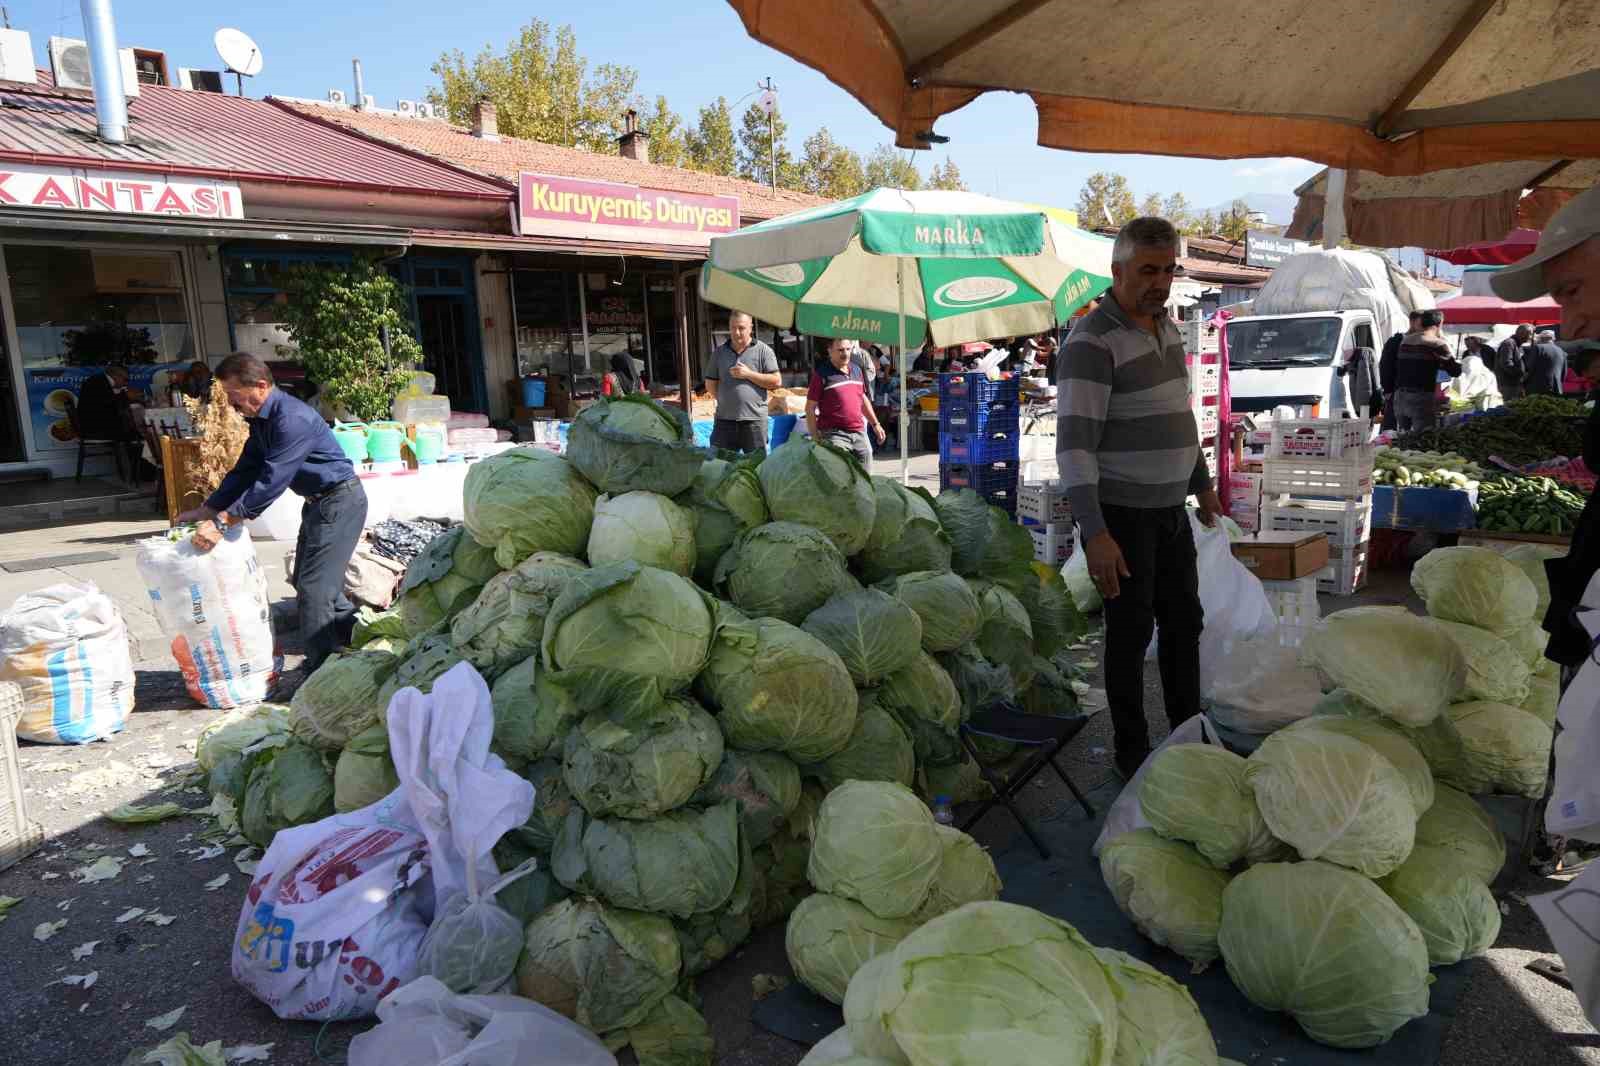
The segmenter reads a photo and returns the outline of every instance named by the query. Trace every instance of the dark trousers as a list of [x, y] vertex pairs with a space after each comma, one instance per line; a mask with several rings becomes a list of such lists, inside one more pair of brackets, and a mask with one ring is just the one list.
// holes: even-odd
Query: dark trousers
[[340, 627], [349, 625], [357, 609], [344, 593], [346, 571], [362, 534], [368, 509], [367, 499], [358, 479], [353, 479], [304, 502], [296, 549], [294, 582], [297, 594], [300, 631], [308, 671], [317, 669], [339, 644]]
[[714, 421], [711, 443], [712, 447], [731, 451], [746, 452], [765, 451], [767, 446], [767, 420], [763, 418], [743, 420], [718, 419]]
[[1168, 722], [1174, 727], [1200, 712], [1199, 640], [1203, 626], [1203, 609], [1199, 598], [1196, 550], [1185, 507], [1149, 509], [1101, 505], [1107, 529], [1120, 548], [1131, 576], [1120, 578], [1120, 595], [1105, 601], [1105, 683], [1113, 725], [1117, 762], [1130, 773], [1151, 749], [1144, 703], [1144, 663], [1149, 644], [1158, 626], [1160, 635], [1158, 661]]

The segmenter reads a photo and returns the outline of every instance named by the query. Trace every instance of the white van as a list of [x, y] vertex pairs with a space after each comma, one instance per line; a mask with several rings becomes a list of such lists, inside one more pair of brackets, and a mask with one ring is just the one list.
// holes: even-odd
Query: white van
[[1371, 349], [1375, 369], [1384, 340], [1371, 310], [1351, 309], [1235, 318], [1226, 323], [1230, 370], [1231, 408], [1236, 414], [1269, 411], [1283, 404], [1294, 408], [1300, 417], [1355, 417], [1342, 374], [1336, 373], [1349, 362], [1357, 348]]

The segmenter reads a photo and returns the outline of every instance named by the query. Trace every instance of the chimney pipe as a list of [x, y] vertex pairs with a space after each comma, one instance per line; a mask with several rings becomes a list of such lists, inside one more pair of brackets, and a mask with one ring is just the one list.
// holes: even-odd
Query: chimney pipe
[[477, 138], [488, 141], [498, 141], [497, 112], [493, 101], [486, 96], [478, 99], [474, 106], [472, 114], [472, 134]]
[[352, 106], [357, 110], [363, 110], [365, 97], [361, 60], [357, 58], [352, 60], [355, 96]]
[[128, 122], [126, 98], [121, 76], [121, 67], [110, 0], [81, 0], [81, 10], [84, 29], [90, 54], [97, 125], [100, 138], [107, 143], [122, 144], [127, 142]]

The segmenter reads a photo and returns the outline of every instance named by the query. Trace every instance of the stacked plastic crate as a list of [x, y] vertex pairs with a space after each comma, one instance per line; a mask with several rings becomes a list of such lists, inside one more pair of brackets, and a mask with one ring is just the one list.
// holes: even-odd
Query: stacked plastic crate
[[1372, 515], [1374, 449], [1370, 446], [1371, 427], [1368, 419], [1297, 419], [1275, 421], [1263, 468], [1261, 529], [1272, 531], [1325, 532], [1330, 544], [1330, 564], [1318, 577], [1318, 591], [1347, 596], [1366, 586]]
[[1205, 320], [1191, 320], [1182, 324], [1189, 377], [1190, 404], [1198, 425], [1201, 446], [1211, 476], [1215, 481], [1218, 471], [1218, 450], [1222, 438], [1219, 414], [1221, 368], [1217, 329]]
[[1033, 539], [1035, 559], [1048, 565], [1061, 566], [1069, 559], [1074, 549], [1075, 536], [1070, 507], [1063, 488], [1057, 480], [1035, 483], [1025, 483], [1019, 486], [1016, 518], [1029, 532]]
[[993, 381], [980, 372], [940, 375], [939, 382], [940, 446], [940, 489], [971, 488], [990, 503], [1016, 516], [1020, 464], [1020, 415], [1018, 381], [1013, 379]]

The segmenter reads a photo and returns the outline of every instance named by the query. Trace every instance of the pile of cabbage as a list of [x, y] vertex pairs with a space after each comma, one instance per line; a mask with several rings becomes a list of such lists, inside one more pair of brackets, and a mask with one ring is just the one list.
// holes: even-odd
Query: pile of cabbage
[[[572, 424], [566, 456], [520, 447], [474, 463], [464, 483], [464, 523], [439, 536], [412, 564], [394, 609], [362, 620], [355, 650], [331, 658], [302, 684], [290, 705], [221, 728], [204, 748], [217, 807], [236, 811], [243, 836], [264, 847], [278, 829], [377, 802], [397, 786], [384, 715], [392, 696], [407, 686], [425, 690], [463, 660], [490, 683], [494, 714], [493, 753], [536, 787], [534, 813], [494, 848], [502, 874], [537, 867], [499, 888], [494, 900], [520, 932], [510, 943], [429, 944], [434, 976], [456, 991], [483, 990], [471, 960], [517, 955], [512, 988], [649, 1057], [667, 1045], [710, 1050], [686, 982], [735, 950], [755, 930], [787, 920], [796, 968], [841, 998], [865, 943], [891, 946], [928, 917], [998, 892], [992, 862], [968, 837], [934, 826], [927, 802], [979, 798], [987, 787], [957, 738], [964, 718], [994, 700], [1012, 701], [1038, 714], [1077, 714], [1069, 647], [1085, 629], [1058, 572], [1034, 563], [1028, 533], [970, 491], [932, 496], [865, 473], [849, 454], [796, 437], [767, 456], [729, 462], [696, 447], [684, 413], [640, 396], [590, 406]], [[505, 923], [454, 922], [470, 932]], [[893, 874], [896, 857], [917, 870]]]
[[1547, 593], [1541, 566], [1477, 548], [1444, 548], [1419, 560], [1411, 579], [1428, 617], [1397, 608], [1358, 608], [1330, 614], [1306, 639], [1302, 659], [1320, 673], [1326, 693], [1312, 715], [1270, 735], [1248, 759], [1207, 744], [1171, 744], [1152, 758], [1133, 783], [1143, 826], [1107, 841], [1099, 854], [1103, 876], [1119, 906], [1144, 935], [1202, 967], [1220, 958], [1237, 987], [1260, 1007], [1288, 1012], [1311, 1038], [1338, 1047], [1373, 1047], [1428, 1009], [1429, 970], [1484, 953], [1499, 935], [1501, 912], [1489, 889], [1505, 862], [1505, 837], [1473, 795], [1501, 792], [1537, 798], [1545, 789], [1555, 707], [1555, 671], [1542, 659], [1535, 618]]

